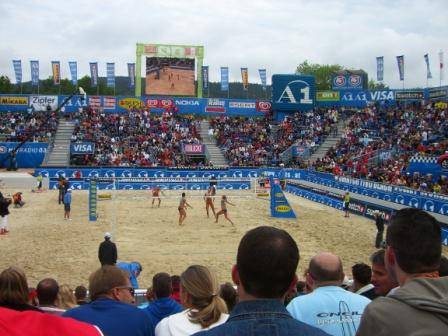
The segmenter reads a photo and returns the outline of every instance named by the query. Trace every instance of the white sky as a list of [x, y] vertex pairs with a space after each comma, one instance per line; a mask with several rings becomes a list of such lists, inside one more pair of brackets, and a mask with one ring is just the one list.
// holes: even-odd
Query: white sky
[[[272, 74], [294, 72], [296, 66], [305, 60], [315, 63], [328, 64], [339, 64], [345, 67], [366, 70], [371, 78], [376, 79], [376, 56], [385, 56], [384, 82], [393, 88], [401, 88], [395, 56], [405, 54], [405, 87], [426, 86], [426, 68], [423, 55], [429, 53], [433, 79], [428, 82], [430, 86], [439, 86], [439, 50], [445, 50], [445, 60], [448, 60], [448, 0], [393, 0], [359, 1], [343, 0], [338, 1], [322, 0], [259, 0], [255, 1], [237, 0], [214, 1], [198, 0], [89, 0], [74, 1], [70, 0], [0, 0], [0, 74], [6, 74], [15, 83], [12, 59], [22, 59], [23, 81], [30, 80], [30, 60], [40, 60], [40, 79], [47, 78], [51, 71], [50, 62], [59, 59], [62, 63], [62, 77], [69, 77], [68, 61], [74, 60], [78, 62], [78, 78], [89, 73], [88, 62], [99, 61], [99, 76], [106, 76], [106, 62], [116, 62], [116, 75], [127, 76], [127, 62], [135, 62], [135, 46], [136, 42], [172, 44], [201, 45], [205, 47], [205, 65], [210, 65], [210, 81], [219, 81], [219, 70], [221, 66], [230, 66], [230, 81], [241, 81], [240, 67], [249, 67], [249, 81], [259, 83], [258, 68], [267, 68], [269, 84]], [[448, 74], [445, 69], [445, 85]]]

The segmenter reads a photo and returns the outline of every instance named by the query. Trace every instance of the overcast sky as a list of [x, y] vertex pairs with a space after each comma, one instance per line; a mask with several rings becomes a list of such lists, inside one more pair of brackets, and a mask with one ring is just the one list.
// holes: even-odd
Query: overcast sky
[[396, 55], [405, 55], [405, 84], [407, 88], [426, 85], [426, 66], [422, 55], [429, 53], [433, 79], [429, 81], [430, 86], [439, 86], [439, 51], [444, 50], [446, 60], [448, 49], [448, 0], [364, 1], [341, 0], [337, 1], [267, 0], [246, 1], [242, 0], [207, 1], [203, 0], [82, 0], [78, 1], [64, 0], [0, 0], [0, 74], [6, 74], [16, 83], [11, 59], [22, 59], [23, 81], [30, 80], [30, 60], [40, 60], [40, 79], [50, 76], [50, 61], [58, 60], [62, 61], [62, 77], [69, 77], [68, 61], [74, 60], [78, 62], [78, 78], [89, 73], [88, 62], [99, 61], [99, 76], [106, 76], [106, 62], [116, 62], [116, 75], [127, 75], [126, 63], [135, 61], [135, 46], [136, 42], [171, 44], [202, 45], [205, 49], [205, 65], [210, 65], [210, 81], [219, 81], [219, 67], [230, 66], [230, 81], [241, 81], [240, 67], [249, 67], [249, 81], [259, 83], [258, 68], [267, 68], [269, 82], [272, 74], [294, 72], [297, 65], [306, 60], [313, 63], [330, 64], [339, 64], [345, 67], [366, 70], [371, 78], [376, 79], [376, 56], [384, 56], [385, 62], [384, 82], [394, 88], [402, 88], [398, 78]]

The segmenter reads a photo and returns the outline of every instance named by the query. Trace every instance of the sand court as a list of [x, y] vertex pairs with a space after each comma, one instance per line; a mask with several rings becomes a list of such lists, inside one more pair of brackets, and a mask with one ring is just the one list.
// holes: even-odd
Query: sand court
[[[118, 248], [119, 260], [140, 262], [144, 269], [139, 279], [140, 287], [149, 287], [153, 274], [164, 271], [172, 274], [179, 274], [190, 264], [200, 264], [208, 266], [216, 272], [220, 282], [231, 281], [230, 270], [235, 261], [238, 243], [247, 230], [262, 225], [271, 225], [287, 230], [298, 243], [301, 256], [298, 273], [302, 274], [311, 256], [320, 251], [332, 251], [342, 258], [346, 272], [350, 274], [350, 266], [357, 262], [368, 262], [369, 255], [375, 250], [373, 246], [376, 228], [373, 221], [354, 215], [346, 219], [341, 211], [288, 194], [288, 198], [298, 217], [298, 221], [270, 218], [269, 200], [247, 197], [243, 198], [231, 197], [236, 194], [250, 196], [254, 191], [241, 191], [225, 192], [229, 199], [236, 207], [228, 206], [229, 217], [235, 222], [235, 228], [221, 216], [218, 224], [214, 224], [214, 218], [206, 218], [205, 203], [201, 197], [187, 197], [194, 209], [188, 209], [184, 227], [178, 227], [178, 209], [180, 191], [169, 191], [164, 193], [175, 198], [163, 199], [161, 207], [151, 208], [150, 191], [117, 191], [115, 200], [98, 201], [98, 222], [88, 222], [88, 191], [72, 191], [72, 221], [64, 221], [63, 205], [59, 205], [57, 191], [46, 191], [40, 194], [23, 191], [26, 205], [18, 210], [11, 205], [9, 220], [10, 233], [6, 236], [0, 236], [0, 270], [14, 264], [25, 270], [30, 286], [36, 286], [38, 281], [46, 277], [53, 277], [61, 283], [66, 283], [74, 287], [81, 284], [87, 284], [89, 274], [99, 267], [98, 248], [105, 232], [112, 231]], [[2, 189], [5, 195], [18, 191]], [[214, 204], [218, 211], [220, 202], [218, 198]], [[223, 194], [218, 190], [218, 196]]]

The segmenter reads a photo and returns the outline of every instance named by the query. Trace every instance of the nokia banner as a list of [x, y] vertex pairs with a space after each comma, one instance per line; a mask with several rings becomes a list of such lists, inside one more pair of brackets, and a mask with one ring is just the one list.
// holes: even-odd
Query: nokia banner
[[60, 61], [52, 61], [52, 66], [53, 80], [53, 84], [56, 85], [60, 85], [61, 78], [61, 74]]
[[131, 88], [135, 87], [135, 63], [129, 63], [127, 64], [128, 68], [129, 86]]
[[209, 88], [209, 66], [202, 66], [202, 84], [203, 90], [208, 90]]
[[33, 86], [37, 85], [38, 87], [39, 83], [39, 61], [30, 61], [31, 71], [31, 76], [32, 84]]
[[272, 101], [274, 110], [306, 110], [314, 108], [315, 84], [315, 78], [312, 76], [286, 75], [272, 75], [273, 96]]
[[71, 61], [70, 60], [69, 65], [71, 76], [71, 80], [73, 85], [77, 85], [77, 62], [75, 61]]
[[13, 60], [13, 65], [15, 73], [16, 81], [17, 84], [21, 84], [22, 82], [22, 71], [21, 60]]
[[382, 56], [376, 58], [377, 62], [377, 81], [383, 81], [384, 75], [384, 57]]
[[107, 75], [107, 87], [115, 87], [115, 63], [107, 63], [106, 73]]
[[241, 72], [243, 87], [243, 89], [247, 91], [248, 89], [248, 68], [241, 68]]
[[266, 91], [267, 79], [266, 69], [259, 69], [259, 73], [261, 81], [262, 87], [263, 85], [263, 90]]
[[96, 62], [90, 62], [91, 83], [91, 87], [97, 87], [98, 85], [98, 63]]
[[397, 62], [399, 73], [399, 75], [400, 81], [404, 81], [404, 55], [403, 55], [395, 57], [397, 58]]
[[228, 91], [229, 89], [229, 71], [228, 67], [221, 67], [221, 91]]

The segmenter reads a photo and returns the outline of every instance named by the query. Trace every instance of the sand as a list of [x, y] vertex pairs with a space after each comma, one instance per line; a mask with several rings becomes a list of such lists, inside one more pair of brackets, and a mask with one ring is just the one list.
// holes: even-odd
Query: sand
[[[298, 269], [300, 278], [312, 255], [320, 251], [331, 251], [342, 258], [346, 273], [350, 274], [351, 266], [358, 262], [368, 262], [369, 255], [375, 250], [373, 246], [376, 232], [374, 222], [365, 218], [353, 215], [349, 218], [344, 218], [344, 212], [291, 195], [287, 196], [298, 217], [298, 221], [270, 218], [269, 203], [266, 199], [243, 198], [233, 197], [231, 192], [227, 193], [231, 202], [236, 203], [235, 207], [229, 206], [229, 215], [236, 224], [235, 228], [221, 216], [218, 224], [206, 217], [204, 203], [201, 197], [191, 197], [187, 200], [194, 208], [187, 211], [188, 216], [183, 227], [178, 226], [178, 192], [172, 191], [165, 194], [176, 198], [164, 199], [160, 208], [151, 208], [149, 193], [145, 191], [117, 191], [115, 200], [99, 201], [98, 221], [89, 223], [87, 191], [73, 191], [72, 221], [64, 221], [63, 216], [63, 206], [57, 204], [57, 191], [46, 191], [40, 194], [23, 191], [26, 204], [23, 208], [15, 209], [12, 205], [9, 220], [10, 234], [0, 237], [0, 270], [14, 264], [25, 270], [30, 286], [35, 287], [38, 281], [46, 277], [53, 277], [61, 284], [68, 284], [73, 287], [81, 284], [88, 285], [88, 275], [99, 267], [98, 248], [105, 232], [112, 231], [118, 248], [119, 261], [139, 261], [144, 269], [139, 279], [140, 287], [148, 287], [154, 274], [162, 271], [178, 275], [191, 264], [201, 264], [210, 267], [217, 275], [220, 282], [231, 281], [230, 270], [235, 261], [238, 243], [247, 230], [262, 225], [271, 225], [287, 230], [298, 243], [301, 256]], [[235, 192], [240, 195], [249, 196], [249, 191]], [[14, 191], [2, 189], [5, 195]]]

